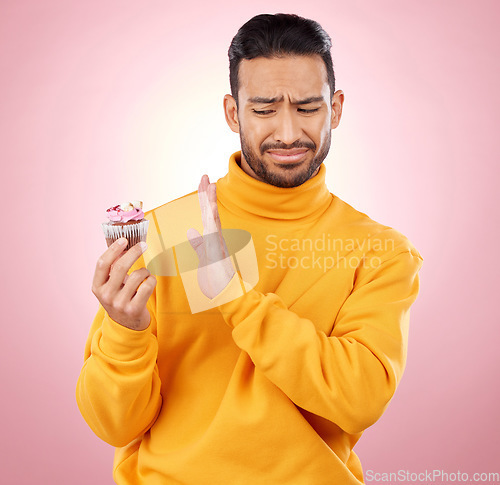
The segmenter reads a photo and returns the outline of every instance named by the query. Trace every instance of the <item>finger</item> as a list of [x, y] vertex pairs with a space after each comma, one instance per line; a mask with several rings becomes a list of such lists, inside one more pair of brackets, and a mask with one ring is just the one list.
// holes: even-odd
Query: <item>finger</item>
[[148, 300], [152, 294], [156, 285], [156, 279], [153, 275], [149, 275], [140, 285], [130, 303], [138, 310], [146, 306]]
[[111, 290], [118, 290], [123, 282], [126, 275], [132, 266], [139, 258], [147, 248], [147, 243], [141, 242], [135, 245], [131, 248], [115, 262], [109, 276], [108, 284]]
[[112, 264], [116, 261], [123, 252], [127, 244], [127, 238], [120, 238], [111, 244], [105, 252], [100, 257], [97, 262], [93, 280], [93, 288], [97, 288], [105, 284], [108, 280]]
[[120, 290], [118, 300], [124, 303], [130, 302], [136, 292], [138, 288], [151, 274], [146, 268], [139, 268], [126, 277], [126, 281], [122, 289]]
[[207, 174], [204, 174], [200, 180], [199, 189], [204, 190], [206, 190], [208, 186], [210, 183], [209, 178]]
[[204, 196], [209, 185], [209, 180], [208, 175], [204, 174], [201, 179], [198, 188], [198, 196], [202, 213], [202, 219], [204, 222], [205, 212], [206, 206]]
[[208, 205], [207, 201], [206, 190], [208, 186], [208, 177], [205, 173], [201, 179], [198, 189], [198, 196], [200, 207], [202, 221], [203, 227], [205, 232], [208, 222], [209, 223], [207, 218], [208, 212]]
[[198, 195], [199, 195], [199, 200], [203, 226], [204, 230], [204, 234], [209, 234], [213, 233], [217, 231], [217, 226], [216, 226], [211, 205], [209, 198], [209, 192], [211, 184], [207, 183], [209, 182], [208, 176], [204, 175], [200, 184]]
[[208, 197], [211, 209], [212, 215], [217, 229], [220, 233], [222, 231], [219, 214], [217, 202], [216, 187], [216, 183], [211, 183], [208, 189]]
[[223, 248], [224, 255], [226, 258], [229, 254], [224, 238], [222, 234], [222, 230], [219, 212], [218, 210], [216, 190], [216, 183], [211, 183], [208, 190], [208, 195], [212, 213], [217, 233], [219, 242]]

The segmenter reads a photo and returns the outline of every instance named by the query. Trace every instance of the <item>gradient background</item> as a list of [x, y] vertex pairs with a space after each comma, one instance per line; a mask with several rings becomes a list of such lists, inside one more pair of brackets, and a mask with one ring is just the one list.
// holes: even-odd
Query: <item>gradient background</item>
[[292, 1], [212, 2], [15, 0], [2, 0], [0, 7], [0, 152], [2, 167], [3, 236], [1, 382], [1, 482], [8, 484], [111, 484], [113, 448], [96, 438], [78, 413], [74, 390], [83, 359], [84, 343], [98, 303], [90, 290], [95, 262], [106, 247], [100, 226], [105, 208], [124, 199], [142, 199], [147, 210], [196, 189], [203, 172], [214, 181], [225, 174], [229, 155], [239, 148], [239, 138], [225, 125], [221, 97], [229, 91], [227, 49], [238, 28], [255, 13], [292, 12], [318, 20], [332, 36], [337, 87], [345, 92], [344, 112], [326, 163], [329, 190], [374, 219], [397, 228], [412, 241], [424, 257], [420, 295], [413, 308], [407, 372], [385, 416], [366, 432], [356, 448], [365, 470], [380, 472], [442, 470], [449, 472], [499, 471], [499, 375], [498, 256], [499, 230], [496, 192], [499, 172], [499, 3], [494, 1], [344, 1]]

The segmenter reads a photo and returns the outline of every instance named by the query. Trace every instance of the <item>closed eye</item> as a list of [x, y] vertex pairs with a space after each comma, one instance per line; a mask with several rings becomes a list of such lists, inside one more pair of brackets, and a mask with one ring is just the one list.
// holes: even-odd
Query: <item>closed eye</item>
[[259, 115], [265, 115], [270, 114], [274, 112], [274, 110], [255, 110], [254, 108], [253, 112]]
[[[254, 109], [252, 110], [255, 114], [260, 115], [266, 115], [271, 114], [275, 112], [275, 110], [256, 110]], [[317, 112], [321, 108], [308, 109], [298, 108], [298, 112], [309, 114]]]

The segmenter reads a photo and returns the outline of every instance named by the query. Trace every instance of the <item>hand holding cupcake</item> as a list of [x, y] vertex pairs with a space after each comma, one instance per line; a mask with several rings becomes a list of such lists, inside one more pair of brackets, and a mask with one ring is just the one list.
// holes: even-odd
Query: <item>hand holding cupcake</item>
[[[149, 326], [150, 320], [150, 315], [146, 305], [156, 285], [156, 279], [145, 267], [139, 268], [128, 275], [129, 270], [147, 248], [146, 238], [149, 221], [144, 218], [141, 201], [132, 201], [111, 207], [105, 212], [109, 221], [102, 224], [108, 248], [101, 256], [97, 263], [92, 286], [92, 291], [108, 314], [114, 321], [128, 328], [135, 330], [143, 330]], [[127, 239], [127, 245], [122, 237]], [[120, 265], [115, 264], [120, 259]]]

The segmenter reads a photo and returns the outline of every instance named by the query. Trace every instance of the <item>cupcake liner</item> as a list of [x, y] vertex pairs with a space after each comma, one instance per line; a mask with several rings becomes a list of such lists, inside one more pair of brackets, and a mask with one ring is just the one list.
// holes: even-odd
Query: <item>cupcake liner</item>
[[140, 241], [146, 241], [149, 220], [145, 219], [134, 224], [122, 225], [110, 223], [102, 223], [102, 227], [108, 247], [115, 241], [120, 238], [123, 237], [127, 238], [128, 244], [125, 250], [129, 249]]

